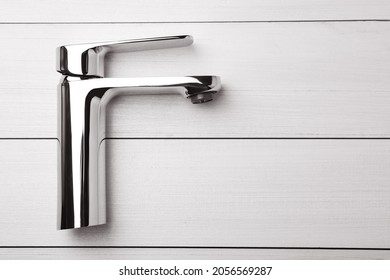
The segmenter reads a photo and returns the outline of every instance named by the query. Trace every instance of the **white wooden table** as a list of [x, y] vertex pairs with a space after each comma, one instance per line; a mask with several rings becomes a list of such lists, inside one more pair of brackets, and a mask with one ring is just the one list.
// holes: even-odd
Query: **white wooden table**
[[[0, 16], [0, 259], [33, 258], [83, 259], [150, 258], [266, 258], [277, 259], [348, 258], [390, 258], [390, 2], [385, 0], [345, 0], [241, 1], [206, 0], [188, 1], [116, 1], [114, 5], [101, 1], [19, 1], [3, 1]], [[222, 76], [223, 90], [217, 101], [195, 107], [177, 96], [117, 98], [110, 106], [107, 125], [107, 150], [108, 225], [65, 231], [56, 231], [57, 151], [56, 88], [60, 75], [55, 72], [55, 47], [66, 44], [169, 35], [192, 34], [196, 44], [186, 48], [111, 55], [107, 57], [108, 76], [124, 77], [149, 76], [172, 76], [214, 74]]]

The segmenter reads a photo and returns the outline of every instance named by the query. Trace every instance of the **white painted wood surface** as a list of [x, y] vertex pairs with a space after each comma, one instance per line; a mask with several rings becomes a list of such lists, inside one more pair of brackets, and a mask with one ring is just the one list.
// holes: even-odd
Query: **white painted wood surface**
[[62, 44], [168, 34], [190, 33], [196, 38], [194, 46], [185, 48], [121, 54], [108, 56], [108, 76], [124, 77], [141, 76], [172, 76], [214, 74], [222, 76], [223, 90], [218, 101], [197, 107], [177, 96], [153, 97], [124, 97], [112, 102], [109, 110], [107, 129], [108, 137], [390, 137], [390, 131], [390, 41], [390, 24], [383, 22], [322, 22], [317, 23], [163, 24], [73, 25], [0, 25], [0, 39], [9, 43], [0, 45], [0, 119], [8, 121], [0, 123], [0, 137], [56, 137], [56, 88], [60, 75], [55, 72], [55, 48]]
[[131, 2], [124, 0], [116, 0], [114, 4], [109, 4], [103, 0], [88, 0], [80, 1], [72, 0], [64, 2], [59, 2], [47, 0], [41, 1], [15, 0], [6, 2], [2, 8], [0, 22], [76, 22], [80, 23], [91, 22], [161, 22], [218, 21], [244, 21], [307, 20], [355, 20], [378, 19], [389, 19], [390, 3], [386, 0], [318, 0], [314, 1], [308, 0], [279, 1], [271, 0], [243, 0], [237, 1], [215, 0], [172, 0], [168, 1], [152, 0], [132, 0]]
[[0, 238], [2, 246], [213, 246], [226, 247], [335, 247], [360, 248], [390, 248], [390, 222], [389, 187], [390, 143], [385, 140], [166, 140], [107, 140], [108, 225], [103, 226], [63, 231], [55, 231], [56, 213], [56, 140], [1, 140], [0, 151], [3, 159], [0, 165], [1, 174], [2, 190], [0, 209], [3, 217], [0, 221]]
[[[0, 246], [228, 246], [390, 248], [390, 141], [380, 140], [108, 140], [108, 225], [72, 231], [56, 231], [56, 140], [40, 138], [56, 138], [56, 86], [60, 76], [55, 71], [55, 47], [65, 44], [178, 34], [193, 34], [196, 44], [189, 48], [111, 55], [107, 57], [108, 76], [160, 76], [214, 74], [222, 76], [224, 88], [217, 102], [195, 107], [177, 96], [119, 98], [113, 101], [108, 112], [107, 136], [114, 138], [149, 137], [292, 137], [375, 138], [390, 137], [390, 27], [389, 20], [390, 2], [386, 0], [254, 1], [194, 1], [120, 0], [111, 5], [99, 1], [36, 1], [17, 0], [3, 3], [0, 15], [0, 91]], [[216, 249], [172, 249], [10, 248], [0, 249], [0, 259], [17, 258], [114, 258], [184, 258], [206, 258], [335, 259], [390, 258], [389, 251], [363, 250], [266, 249], [246, 250]]]
[[204, 260], [215, 259], [225, 259], [229, 260], [234, 259], [259, 259], [272, 260], [276, 259], [287, 260], [309, 260], [318, 259], [322, 260], [326, 259], [333, 260], [350, 260], [373, 259], [377, 260], [384, 259], [390, 259], [390, 251], [366, 250], [345, 250], [295, 249], [265, 249], [261, 250], [255, 249], [246, 250], [240, 249], [180, 249], [122, 248], [118, 249], [100, 248], [96, 249], [86, 248], [50, 248], [8, 249], [0, 249], [0, 259], [41, 259], [45, 260], [50, 259], [110, 259], [147, 260], [166, 259], [170, 260], [175, 259], [200, 259]]

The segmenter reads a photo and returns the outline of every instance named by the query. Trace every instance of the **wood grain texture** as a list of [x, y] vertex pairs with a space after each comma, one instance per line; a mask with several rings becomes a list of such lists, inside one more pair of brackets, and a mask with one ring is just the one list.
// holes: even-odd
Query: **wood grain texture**
[[322, 250], [318, 249], [312, 250], [298, 249], [294, 250], [288, 249], [252, 249], [248, 250], [238, 249], [173, 249], [131, 248], [110, 249], [104, 248], [65, 248], [61, 249], [55, 248], [36, 248], [22, 249], [24, 248], [8, 249], [0, 249], [0, 259], [39, 259], [43, 260], [54, 259], [80, 259], [97, 260], [102, 259], [151, 260], [161, 259], [190, 260], [194, 259], [208, 260], [212, 259], [221, 260], [241, 259], [245, 260], [252, 259], [277, 260], [279, 259], [284, 260], [313, 260], [317, 259], [322, 260], [368, 260], [386, 260], [390, 259], [390, 250], [386, 251], [370, 250]]
[[[22, 140], [14, 141], [1, 140], [0, 145], [0, 171], [1, 192], [0, 201], [0, 246], [154, 246], [313, 247], [390, 248], [390, 172], [390, 143], [385, 140], [168, 140], [107, 140], [107, 182], [108, 224], [103, 226], [64, 231], [55, 231], [56, 217], [56, 140]], [[69, 251], [78, 255], [82, 251]]]
[[107, 57], [107, 77], [168, 76], [214, 74], [222, 76], [223, 90], [218, 101], [196, 107], [178, 96], [150, 97], [122, 97], [113, 101], [109, 108], [107, 128], [107, 137], [390, 137], [390, 79], [390, 36], [390, 24], [386, 22], [318, 22], [314, 23], [241, 23], [219, 24], [140, 24], [62, 25], [0, 25], [0, 39], [8, 43], [0, 45], [0, 118], [8, 121], [0, 122], [0, 137], [56, 137], [56, 88], [60, 75], [55, 72], [55, 47], [64, 44], [186, 33], [194, 35], [195, 45], [187, 48], [116, 54]]
[[155, 0], [132, 0], [130, 4], [127, 0], [116, 0], [114, 5], [104, 0], [69, 1], [59, 4], [54, 1], [38, 1], [16, 0], [5, 4], [0, 13], [1, 22], [93, 22], [178, 22], [201, 21], [269, 21], [292, 20], [355, 20], [378, 19], [389, 19], [390, 3], [385, 0], [319, 0], [315, 1], [305, 0], [276, 1], [272, 0], [245, 0], [237, 1], [215, 0], [180, 0], [163, 1]]
[[[390, 2], [386, 0], [295, 0], [291, 1], [257, 0], [231, 1], [153, 0], [115, 1], [115, 5], [99, 0], [57, 2], [16, 0], [4, 3], [0, 12], [0, 121], [0, 138], [56, 138], [56, 87], [60, 76], [55, 71], [55, 47], [66, 44], [179, 34], [193, 34], [196, 44], [189, 48], [111, 55], [107, 57], [107, 73], [109, 77], [170, 76], [213, 74], [222, 76], [223, 90], [217, 101], [196, 107], [176, 96], [117, 98], [109, 107], [107, 129], [109, 138], [148, 137], [390, 137], [390, 22]], [[56, 140], [14, 140], [0, 140], [0, 246], [224, 246], [390, 248], [390, 141], [383, 140], [107, 140], [108, 225], [71, 231], [55, 231], [57, 181]], [[0, 248], [0, 259], [246, 259], [390, 259], [390, 250], [295, 250], [169, 249], [138, 248], [116, 249], [67, 248], [63, 249], [37, 248]], [[355, 20], [384, 20], [363, 22]]]

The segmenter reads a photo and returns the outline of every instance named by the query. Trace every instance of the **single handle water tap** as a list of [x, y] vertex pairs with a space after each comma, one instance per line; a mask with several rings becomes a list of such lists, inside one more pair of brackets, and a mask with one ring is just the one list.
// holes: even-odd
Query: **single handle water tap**
[[67, 229], [106, 224], [105, 142], [105, 130], [106, 106], [112, 98], [118, 95], [153, 94], [181, 94], [195, 104], [205, 103], [212, 100], [221, 87], [220, 78], [216, 76], [162, 77], [150, 78], [104, 78], [104, 58], [106, 53], [113, 51], [136, 51], [140, 50], [188, 46], [194, 41], [190, 35], [173, 36], [110, 42], [60, 46], [57, 50], [57, 71], [63, 74], [58, 87], [58, 168], [58, 212], [57, 229]]

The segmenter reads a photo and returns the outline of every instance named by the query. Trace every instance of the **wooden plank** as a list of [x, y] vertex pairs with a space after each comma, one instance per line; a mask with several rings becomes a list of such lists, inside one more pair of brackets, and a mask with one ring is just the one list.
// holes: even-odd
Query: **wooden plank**
[[60, 75], [55, 72], [55, 47], [64, 44], [186, 33], [194, 35], [196, 43], [193, 47], [111, 55], [107, 57], [107, 73], [109, 77], [154, 76], [173, 76], [211, 74], [221, 75], [224, 87], [218, 101], [196, 107], [178, 96], [150, 97], [141, 96], [114, 100], [109, 109], [107, 129], [108, 137], [390, 137], [390, 82], [389, 78], [390, 68], [390, 22], [324, 22], [319, 23], [186, 24], [128, 24], [70, 25], [0, 25], [0, 39], [8, 43], [0, 45], [0, 118], [8, 121], [0, 122], [0, 137], [56, 137], [56, 88]]
[[90, 260], [109, 259], [144, 260], [153, 259], [184, 259], [182, 260], [197, 259], [207, 260], [214, 259], [241, 259], [245, 260], [250, 259], [281, 260], [311, 260], [315, 259], [324, 260], [341, 260], [345, 259], [352, 260], [383, 259], [387, 260], [390, 259], [390, 251], [366, 250], [328, 250], [312, 249], [308, 250], [300, 249], [293, 250], [285, 249], [258, 249], [254, 250], [230, 249], [172, 249], [130, 248], [121, 248], [117, 249], [101, 248], [63, 248], [65, 249], [52, 248], [8, 249], [0, 248], [0, 259], [64, 259], [86, 259]]
[[343, 0], [318, 0], [314, 2], [309, 0], [291, 0], [287, 2], [268, 0], [249, 0], [233, 1], [215, 0], [211, 1], [203, 0], [194, 1], [190, 0], [161, 1], [157, 0], [134, 0], [130, 3], [125, 0], [116, 0], [114, 6], [105, 1], [97, 0], [77, 1], [73, 0], [62, 3], [51, 1], [37, 1], [18, 0], [7, 3], [0, 13], [1, 22], [133, 22], [180, 22], [203, 21], [249, 21], [330, 20], [389, 19], [390, 4], [385, 0], [357, 0], [353, 1]]
[[107, 179], [108, 225], [65, 231], [55, 231], [56, 217], [56, 140], [21, 140], [15, 141], [1, 140], [0, 145], [0, 171], [1, 192], [0, 201], [0, 246], [204, 246], [265, 247], [337, 247], [360, 248], [390, 248], [390, 172], [390, 142], [386, 140], [107, 140]]

